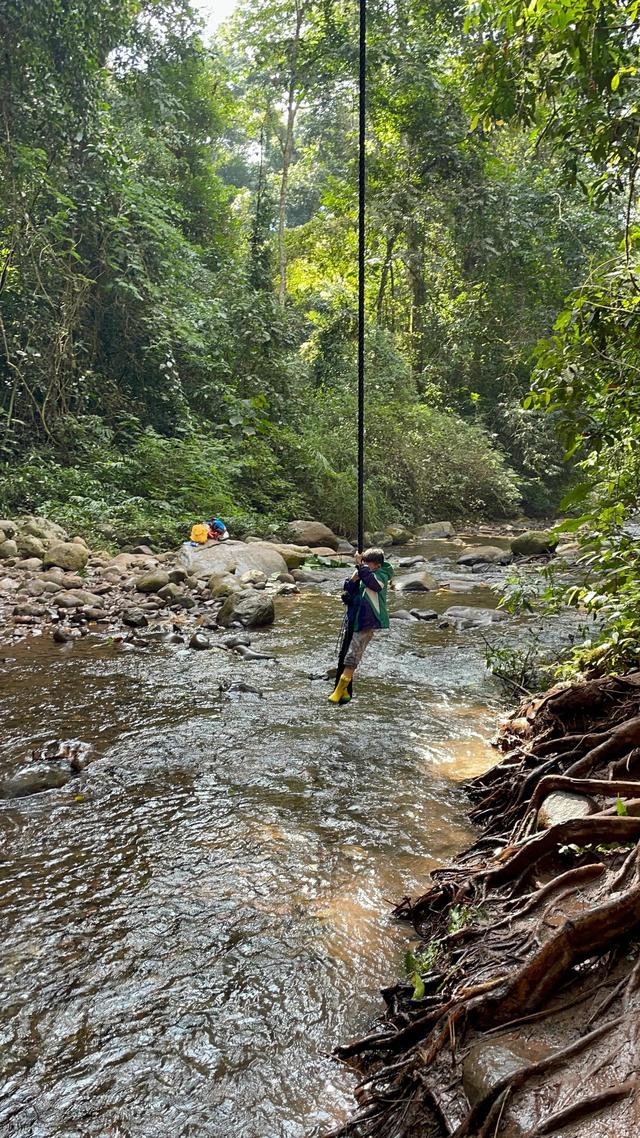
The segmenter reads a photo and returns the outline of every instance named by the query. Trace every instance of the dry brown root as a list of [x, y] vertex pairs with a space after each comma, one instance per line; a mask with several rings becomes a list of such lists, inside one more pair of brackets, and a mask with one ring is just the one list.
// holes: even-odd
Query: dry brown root
[[[535, 1106], [537, 1121], [528, 1138], [563, 1133], [565, 1128], [637, 1093], [640, 1041], [640, 818], [631, 814], [640, 803], [640, 782], [632, 777], [640, 762], [640, 673], [559, 688], [522, 706], [507, 726], [509, 750], [505, 760], [473, 785], [486, 832], [455, 864], [432, 873], [432, 888], [414, 903], [405, 897], [396, 914], [408, 920], [438, 954], [435, 970], [424, 976], [425, 995], [412, 1000], [413, 985], [401, 984], [387, 992], [388, 1013], [384, 1028], [337, 1050], [338, 1057], [358, 1064], [367, 1074], [357, 1091], [361, 1111], [335, 1135], [363, 1138], [499, 1138], [510, 1133], [512, 1114], [524, 1097]], [[523, 1032], [547, 1031], [550, 1020], [566, 1029], [565, 1045], [497, 1081], [471, 1107], [462, 1088], [461, 1063], [471, 1043], [502, 1039], [517, 1026]], [[548, 794], [558, 791], [589, 794], [600, 804], [597, 813], [532, 833], [538, 809]], [[540, 1100], [538, 1075], [556, 1068], [563, 1095]], [[574, 1066], [583, 1052], [587, 1073], [574, 1078]], [[616, 1133], [616, 1138], [637, 1138], [634, 1127]], [[457, 924], [467, 913], [468, 922], [452, 931], [452, 914]], [[628, 1066], [615, 1065], [622, 1048]], [[598, 1045], [611, 1032], [613, 1044]]]

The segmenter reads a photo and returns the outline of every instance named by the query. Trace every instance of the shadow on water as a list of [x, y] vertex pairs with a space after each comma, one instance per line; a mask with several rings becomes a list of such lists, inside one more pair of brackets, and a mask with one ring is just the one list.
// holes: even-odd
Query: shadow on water
[[[246, 663], [218, 650], [198, 653], [179, 646], [132, 650], [91, 639], [63, 648], [35, 638], [13, 649], [3, 667], [2, 773], [15, 771], [33, 747], [54, 736], [94, 741], [100, 756], [85, 775], [57, 791], [2, 804], [0, 826], [5, 854], [0, 905], [5, 936], [0, 965], [4, 982], [0, 1018], [4, 1091], [0, 1108], [0, 1132], [13, 1138], [177, 1138], [191, 1134], [211, 1138], [299, 1138], [319, 1133], [350, 1110], [353, 1077], [326, 1056], [336, 1043], [365, 1029], [380, 1007], [376, 988], [399, 974], [410, 932], [389, 920], [389, 903], [423, 889], [429, 872], [471, 838], [460, 781], [491, 763], [487, 741], [499, 702], [477, 636], [397, 620], [367, 655], [353, 704], [340, 710], [327, 705], [328, 683], [308, 678], [330, 664], [340, 618], [337, 573], [326, 587], [278, 601], [277, 623], [258, 640], [277, 654], [278, 662]], [[431, 594], [407, 606], [494, 605], [494, 594], [469, 576], [466, 594]], [[264, 693], [223, 691], [219, 684], [243, 679]]]

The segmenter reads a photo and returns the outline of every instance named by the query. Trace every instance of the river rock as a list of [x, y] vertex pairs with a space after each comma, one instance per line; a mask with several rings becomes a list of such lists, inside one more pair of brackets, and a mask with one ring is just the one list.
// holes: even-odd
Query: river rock
[[136, 590], [143, 593], [160, 593], [162, 596], [162, 590], [170, 584], [169, 574], [164, 570], [158, 568], [144, 574], [136, 580]]
[[20, 583], [13, 578], [7, 577], [0, 579], [0, 594], [10, 594], [16, 592], [20, 589]]
[[145, 627], [148, 625], [148, 621], [147, 617], [141, 608], [133, 607], [125, 610], [122, 615], [122, 620], [124, 624], [134, 628]]
[[295, 582], [309, 584], [318, 584], [329, 580], [329, 576], [320, 570], [308, 569], [293, 570], [292, 575]]
[[91, 606], [86, 606], [81, 611], [81, 615], [88, 621], [94, 623], [104, 622], [110, 619], [108, 615], [105, 611], [97, 607]]
[[251, 643], [251, 639], [248, 633], [244, 632], [239, 632], [234, 634], [224, 637], [221, 642], [224, 647], [233, 649], [239, 646], [250, 647]]
[[31, 603], [20, 603], [15, 606], [13, 610], [13, 615], [16, 617], [37, 617], [42, 615], [43, 611], [41, 606]]
[[344, 539], [340, 539], [337, 548], [337, 552], [342, 555], [353, 555], [355, 552], [355, 546], [348, 541]]
[[392, 524], [385, 527], [385, 544], [390, 538], [391, 544], [396, 545], [407, 544], [413, 540], [413, 534], [404, 526], [397, 524]]
[[62, 788], [74, 776], [70, 770], [62, 768], [43, 768], [28, 767], [0, 783], [0, 797], [4, 799], [12, 799], [24, 797], [51, 789]]
[[498, 547], [488, 546], [477, 546], [468, 548], [457, 558], [458, 564], [473, 566], [477, 564], [495, 564], [504, 565], [509, 563], [513, 560], [513, 555], [509, 550], [505, 550]]
[[44, 556], [43, 560], [45, 567], [56, 566], [68, 571], [77, 572], [85, 567], [90, 553], [87, 548], [71, 542], [52, 541]]
[[240, 576], [240, 582], [243, 586], [247, 586], [258, 589], [264, 589], [267, 583], [267, 576], [263, 571], [255, 569], [253, 570], [249, 570]]
[[288, 570], [296, 569], [301, 567], [306, 559], [311, 556], [313, 552], [310, 546], [306, 546], [293, 544], [273, 543], [273, 547], [279, 552], [284, 559]]
[[270, 587], [270, 590], [273, 594], [278, 595], [287, 596], [297, 594], [301, 591], [295, 583], [288, 583], [277, 583]]
[[10, 538], [8, 538], [0, 543], [0, 560], [6, 560], [12, 558], [16, 558], [18, 555], [18, 547], [16, 541]]
[[212, 598], [227, 597], [234, 593], [242, 592], [242, 587], [238, 578], [229, 573], [221, 577], [212, 576], [208, 585]]
[[30, 533], [20, 532], [17, 536], [16, 543], [19, 555], [23, 558], [34, 558], [43, 559], [45, 552], [45, 543], [39, 538]]
[[134, 571], [149, 571], [158, 567], [158, 558], [129, 553], [120, 553], [110, 561], [109, 568], [115, 568], [124, 574]]
[[187, 580], [187, 573], [185, 569], [181, 567], [173, 567], [168, 572], [169, 583], [182, 584]]
[[206, 650], [211, 648], [211, 642], [207, 636], [200, 632], [194, 633], [189, 642], [189, 648], [196, 650]]
[[331, 562], [339, 561], [341, 564], [345, 562], [351, 563], [351, 558], [349, 557], [338, 556], [336, 552], [329, 547], [321, 546], [312, 548], [310, 556], [321, 560], [325, 559]]
[[296, 520], [289, 523], [288, 527], [299, 544], [313, 547], [327, 547], [334, 551], [338, 550], [339, 539], [330, 528], [320, 522], [308, 520]]
[[170, 604], [175, 602], [183, 593], [179, 585], [174, 582], [170, 582], [167, 580], [157, 591], [160, 598], [164, 601]]
[[407, 609], [398, 609], [389, 613], [390, 620], [401, 621], [414, 622], [415, 620], [414, 616]]
[[471, 1048], [463, 1063], [463, 1087], [470, 1105], [474, 1105], [479, 1101], [504, 1077], [512, 1074], [526, 1066], [530, 1060], [517, 1053], [505, 1043], [491, 1040], [481, 1040]]
[[72, 629], [66, 625], [59, 625], [53, 630], [52, 638], [54, 642], [62, 644], [67, 643], [79, 636], [78, 631]]
[[8, 519], [0, 519], [0, 533], [4, 534], [4, 539], [10, 539], [14, 538], [17, 532], [17, 525], [12, 521]]
[[440, 627], [454, 627], [460, 629], [479, 627], [485, 627], [493, 623], [500, 622], [507, 619], [507, 614], [500, 610], [468, 606], [452, 606], [443, 613], [439, 622]]
[[558, 537], [551, 531], [527, 531], [514, 538], [511, 543], [512, 552], [518, 556], [540, 556], [552, 553], [558, 544]]
[[33, 578], [26, 583], [25, 592], [32, 597], [37, 597], [45, 593], [48, 583], [36, 578]]
[[574, 819], [583, 818], [597, 812], [599, 808], [594, 799], [586, 795], [562, 791], [555, 791], [546, 796], [540, 806], [537, 816], [537, 828], [542, 830], [551, 828], [553, 826]]
[[43, 569], [43, 564], [42, 560], [36, 557], [30, 557], [19, 561], [15, 564], [15, 568], [29, 572], [38, 572]]
[[261, 570], [267, 577], [287, 570], [286, 562], [276, 546], [267, 542], [257, 542], [249, 544], [230, 540], [223, 542], [209, 542], [204, 546], [194, 547], [186, 542], [178, 552], [178, 562], [180, 566], [198, 578], [210, 579], [214, 577], [220, 578], [229, 574], [239, 576], [253, 569]]
[[46, 544], [53, 542], [68, 542], [68, 533], [60, 525], [40, 516], [25, 515], [15, 520], [19, 533], [32, 535]]
[[420, 540], [428, 540], [433, 539], [455, 537], [455, 530], [453, 524], [448, 521], [441, 521], [422, 525], [416, 531], [416, 537]]
[[192, 597], [185, 593], [177, 592], [170, 603], [172, 607], [178, 607], [187, 610], [195, 608], [197, 604], [196, 600]]
[[104, 604], [103, 598], [84, 589], [75, 589], [73, 590], [63, 591], [55, 595], [54, 602], [57, 608], [68, 609], [72, 609], [87, 606], [98, 608], [102, 608]]
[[426, 559], [422, 556], [417, 556], [413, 557], [407, 557], [399, 559], [398, 564], [400, 568], [411, 568], [419, 564], [425, 563]]
[[218, 615], [218, 622], [224, 627], [229, 627], [233, 622], [237, 621], [248, 627], [264, 626], [273, 623], [275, 616], [274, 606], [272, 597], [267, 593], [251, 589], [230, 596], [226, 599]]
[[419, 620], [427, 622], [437, 620], [438, 618], [438, 614], [435, 610], [425, 609], [423, 610], [415, 608], [415, 609], [410, 610], [412, 616]]
[[395, 590], [401, 592], [424, 592], [436, 590], [439, 587], [436, 578], [424, 571], [398, 576], [395, 580]]

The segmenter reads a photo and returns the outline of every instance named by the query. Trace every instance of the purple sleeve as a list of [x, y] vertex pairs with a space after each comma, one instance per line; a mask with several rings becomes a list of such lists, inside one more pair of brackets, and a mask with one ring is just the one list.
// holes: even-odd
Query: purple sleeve
[[377, 592], [382, 591], [382, 585], [380, 584], [372, 570], [367, 565], [360, 565], [358, 569], [360, 580], [364, 583], [366, 588], [370, 589]]
[[350, 578], [347, 578], [344, 583], [344, 590], [351, 595], [355, 595], [357, 593], [359, 586], [359, 581], [354, 581]]

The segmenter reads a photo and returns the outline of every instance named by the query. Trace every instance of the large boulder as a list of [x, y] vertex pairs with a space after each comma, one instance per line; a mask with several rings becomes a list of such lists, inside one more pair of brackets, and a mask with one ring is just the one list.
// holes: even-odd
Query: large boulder
[[39, 538], [29, 533], [20, 532], [17, 536], [15, 543], [17, 547], [19, 555], [23, 558], [28, 558], [32, 557], [42, 559], [45, 552], [45, 543]]
[[44, 567], [57, 566], [67, 571], [77, 572], [85, 568], [89, 556], [89, 550], [81, 545], [70, 542], [58, 541], [52, 541], [43, 558]]
[[285, 560], [288, 569], [296, 569], [300, 568], [306, 559], [312, 555], [311, 547], [301, 545], [273, 543], [273, 548], [277, 550]]
[[18, 555], [18, 548], [16, 543], [12, 538], [8, 538], [0, 543], [0, 560], [6, 560], [12, 558], [16, 558]]
[[426, 592], [435, 590], [439, 587], [438, 582], [435, 577], [423, 571], [401, 575], [395, 578], [395, 590], [401, 592]]
[[416, 537], [420, 540], [426, 540], [453, 537], [455, 536], [455, 531], [451, 522], [447, 521], [441, 521], [426, 524], [419, 527], [416, 531]]
[[518, 556], [540, 556], [554, 552], [558, 543], [558, 537], [551, 531], [528, 531], [514, 538], [511, 543], [512, 552]]
[[512, 560], [512, 553], [508, 550], [492, 546], [477, 546], [468, 548], [457, 558], [458, 564], [472, 566], [479, 564], [497, 564], [502, 565], [509, 564]]
[[334, 534], [332, 530], [322, 523], [309, 520], [296, 520], [289, 523], [288, 527], [299, 544], [312, 547], [325, 546], [337, 552], [340, 539]]
[[14, 538], [17, 532], [17, 526], [13, 521], [6, 519], [0, 519], [0, 530], [4, 536], [5, 539], [9, 539]]
[[256, 542], [249, 544], [231, 540], [224, 542], [209, 542], [203, 546], [194, 547], [187, 543], [182, 546], [178, 554], [178, 564], [187, 570], [189, 574], [203, 579], [221, 578], [229, 574], [233, 574], [239, 577], [244, 573], [254, 569], [261, 570], [268, 577], [272, 575], [287, 571], [287, 565], [277, 546], [268, 542]]
[[389, 539], [393, 545], [407, 544], [413, 540], [413, 534], [402, 525], [392, 524], [385, 527], [385, 545]]
[[451, 606], [442, 615], [439, 622], [439, 627], [453, 627], [459, 629], [478, 627], [484, 627], [507, 619], [507, 614], [500, 610], [486, 608], [466, 606]]
[[144, 574], [136, 580], [136, 590], [145, 593], [158, 593], [166, 586], [170, 583], [169, 573], [159, 568], [151, 571]]
[[272, 624], [275, 618], [275, 611], [272, 597], [267, 592], [250, 589], [229, 596], [225, 601], [218, 615], [218, 621], [221, 626], [228, 627], [234, 622], [238, 622], [247, 627], [257, 627]]
[[537, 816], [537, 828], [542, 830], [572, 820], [586, 817], [598, 811], [598, 806], [594, 799], [585, 795], [562, 791], [555, 791], [545, 797], [540, 806]]
[[46, 544], [50, 542], [59, 541], [64, 542], [68, 540], [68, 534], [61, 526], [45, 518], [31, 515], [26, 515], [16, 520], [16, 522], [19, 533], [32, 535]]

